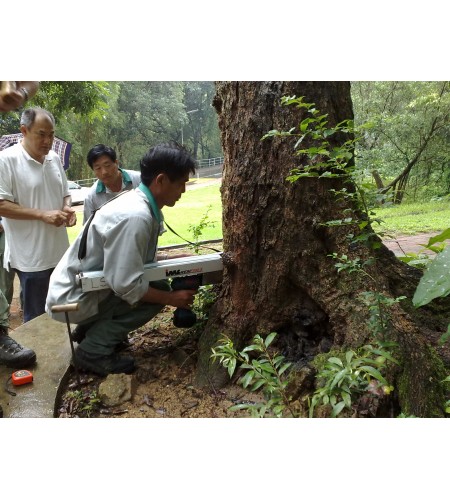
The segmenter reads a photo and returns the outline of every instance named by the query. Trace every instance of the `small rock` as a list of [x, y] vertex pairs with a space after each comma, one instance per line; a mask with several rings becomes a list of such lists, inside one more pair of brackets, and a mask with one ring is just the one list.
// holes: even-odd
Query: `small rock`
[[117, 406], [132, 399], [132, 376], [124, 374], [110, 374], [100, 385], [98, 391], [98, 396], [103, 404], [110, 407]]

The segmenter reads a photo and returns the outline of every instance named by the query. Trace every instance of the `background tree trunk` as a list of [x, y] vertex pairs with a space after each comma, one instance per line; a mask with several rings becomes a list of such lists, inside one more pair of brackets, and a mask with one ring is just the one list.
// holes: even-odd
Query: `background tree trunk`
[[[219, 386], [229, 382], [227, 373], [210, 359], [211, 349], [222, 334], [227, 334], [239, 348], [248, 343], [255, 334], [265, 335], [277, 330], [279, 346], [288, 358], [303, 363], [310, 361], [316, 354], [329, 351], [332, 346], [360, 346], [369, 339], [368, 309], [361, 300], [360, 293], [367, 290], [382, 291], [396, 298], [401, 293], [411, 298], [420, 274], [400, 262], [383, 245], [378, 252], [376, 264], [371, 268], [372, 281], [345, 272], [337, 273], [335, 261], [328, 256], [334, 252], [367, 260], [375, 252], [360, 244], [349, 247], [348, 233], [356, 231], [353, 226], [324, 227], [322, 223], [351, 216], [346, 210], [358, 210], [346, 202], [338, 201], [329, 190], [343, 188], [343, 179], [302, 178], [293, 184], [285, 180], [291, 169], [299, 165], [299, 158], [293, 157], [293, 141], [278, 138], [261, 141], [261, 137], [271, 129], [286, 130], [298, 125], [305, 116], [304, 110], [279, 105], [282, 96], [305, 96], [305, 101], [314, 103], [321, 114], [327, 114], [331, 126], [353, 117], [349, 82], [222, 82], [216, 84], [217, 91], [214, 102], [219, 118], [224, 154], [224, 170], [222, 187], [225, 270], [220, 296], [214, 308], [206, 329], [200, 340], [197, 384]], [[427, 346], [423, 334], [405, 311], [398, 306], [391, 309], [391, 336], [400, 343], [401, 371], [397, 374], [398, 396], [403, 409], [418, 416], [442, 415], [443, 391], [437, 380], [443, 374], [442, 364]]]

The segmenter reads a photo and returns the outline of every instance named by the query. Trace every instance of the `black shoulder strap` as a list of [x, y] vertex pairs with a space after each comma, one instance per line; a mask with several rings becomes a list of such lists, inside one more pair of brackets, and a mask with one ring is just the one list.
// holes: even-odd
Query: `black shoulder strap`
[[129, 191], [122, 191], [111, 199], [107, 201], [97, 209], [93, 210], [90, 217], [86, 223], [83, 229], [83, 233], [81, 238], [78, 253], [78, 257], [80, 261], [85, 257], [87, 250], [87, 239], [89, 228], [96, 213], [100, 209], [107, 204], [116, 199], [120, 196], [128, 192]]
[[91, 223], [96, 213], [99, 209], [95, 209], [92, 213], [90, 217], [86, 223], [83, 229], [83, 233], [81, 239], [79, 248], [78, 252], [78, 256], [79, 260], [82, 260], [85, 256], [86, 254], [87, 242], [88, 231]]

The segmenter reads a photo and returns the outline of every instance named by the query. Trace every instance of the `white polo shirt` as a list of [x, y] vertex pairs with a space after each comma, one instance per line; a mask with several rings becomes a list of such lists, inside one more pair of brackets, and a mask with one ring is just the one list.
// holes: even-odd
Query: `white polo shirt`
[[[70, 194], [65, 173], [59, 157], [54, 151], [50, 151], [42, 164], [32, 158], [19, 143], [0, 152], [0, 199], [13, 202], [27, 208], [36, 208], [44, 210], [61, 210], [63, 206], [63, 199]], [[4, 266], [18, 269], [24, 272], [34, 272], [50, 269], [56, 266], [69, 245], [66, 226], [57, 227], [37, 220], [19, 220], [3, 217], [2, 221], [5, 228], [6, 241], [4, 259]]]

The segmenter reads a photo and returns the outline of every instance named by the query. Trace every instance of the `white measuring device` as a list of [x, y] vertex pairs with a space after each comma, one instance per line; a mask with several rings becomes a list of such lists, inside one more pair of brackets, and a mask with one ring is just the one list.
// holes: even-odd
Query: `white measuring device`
[[[192, 256], [165, 260], [144, 265], [144, 279], [150, 282], [159, 280], [200, 274], [203, 275], [202, 284], [208, 284], [220, 282], [222, 278], [223, 264], [220, 252], [206, 255]], [[102, 289], [109, 288], [104, 278], [103, 271], [90, 271], [88, 272], [83, 272], [77, 275], [77, 283], [81, 284], [83, 292], [97, 291]]]

